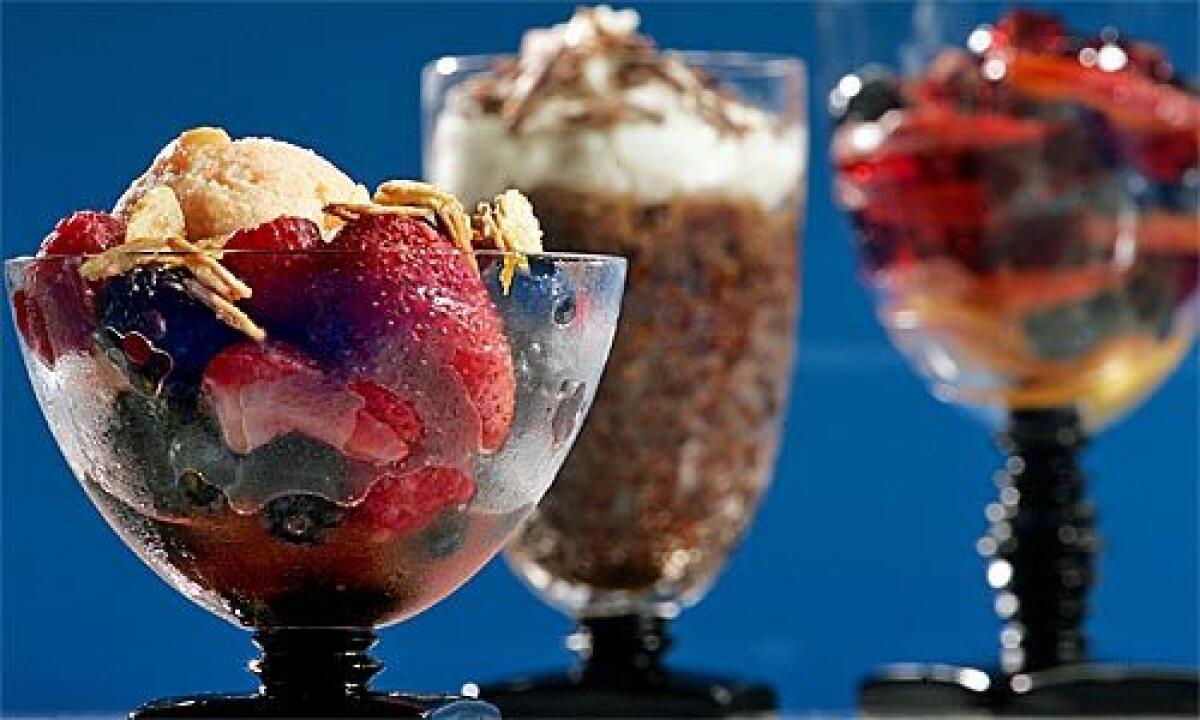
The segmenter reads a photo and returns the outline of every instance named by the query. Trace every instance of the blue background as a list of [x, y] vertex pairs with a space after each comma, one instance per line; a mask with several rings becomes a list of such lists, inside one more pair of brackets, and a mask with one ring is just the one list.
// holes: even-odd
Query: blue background
[[[855, 279], [845, 220], [832, 209], [823, 147], [828, 133], [818, 102], [834, 73], [867, 59], [871, 43], [895, 47], [911, 32], [909, 5], [844, 6], [833, 13], [812, 4], [739, 6], [659, 4], [643, 8], [646, 27], [667, 47], [795, 52], [813, 62], [813, 167], [806, 237], [804, 340], [778, 479], [748, 541], [712, 594], [678, 621], [677, 665], [751, 672], [777, 684], [789, 708], [849, 708], [855, 679], [877, 662], [907, 659], [991, 659], [997, 626], [973, 543], [982, 530], [996, 457], [984, 429], [930, 397], [889, 348]], [[418, 177], [418, 68], [437, 54], [510, 50], [526, 26], [559, 20], [569, 5], [234, 5], [20, 6], [3, 7], [3, 254], [30, 253], [56, 218], [77, 207], [107, 207], [168, 139], [189, 125], [222, 124], [234, 134], [271, 134], [310, 145], [369, 185], [387, 177]], [[240, 664], [252, 654], [246, 635], [186, 602], [147, 571], [102, 522], [70, 476], [35, 407], [8, 323], [3, 336], [3, 707], [6, 712], [117, 711], [154, 696], [252, 685]], [[1132, 417], [1101, 436], [1089, 454], [1107, 544], [1090, 627], [1098, 655], [1168, 663], [1197, 662], [1197, 363], [1194, 353], [1171, 381]], [[559, 641], [570, 623], [532, 597], [496, 561], [463, 590], [416, 620], [384, 633], [385, 685], [430, 690], [566, 663]], [[1062, 6], [1079, 27], [1094, 30], [1109, 20], [1164, 44], [1185, 70], [1196, 72], [1196, 4], [1148, 7], [1133, 3]], [[994, 9], [955, 6], [947, 39], [962, 39], [969, 20], [989, 17]]]

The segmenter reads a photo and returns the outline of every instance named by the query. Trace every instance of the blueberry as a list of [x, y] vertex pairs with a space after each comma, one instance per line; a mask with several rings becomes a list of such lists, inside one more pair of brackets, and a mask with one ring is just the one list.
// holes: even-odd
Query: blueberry
[[145, 389], [156, 391], [162, 385], [194, 385], [213, 355], [239, 339], [238, 333], [215, 316], [214, 311], [190, 293], [185, 285], [191, 274], [184, 269], [141, 266], [109, 281], [98, 296], [98, 340], [134, 381]]
[[279, 497], [272, 500], [263, 508], [261, 516], [264, 527], [275, 537], [292, 544], [306, 545], [317, 544], [323, 541], [331, 531], [339, 525], [343, 514], [342, 509], [328, 500], [317, 495], [305, 494], [293, 494]]
[[235, 480], [237, 465], [237, 457], [224, 443], [215, 422], [207, 415], [181, 426], [174, 432], [169, 448], [168, 459], [180, 490], [193, 509], [210, 510], [223, 506], [224, 496], [221, 489], [230, 486]]
[[872, 122], [877, 120], [890, 110], [904, 108], [908, 104], [902, 92], [897, 78], [887, 70], [877, 66], [868, 66], [854, 74], [848, 75], [839, 82], [836, 89], [831, 93], [829, 105], [831, 113], [838, 124], [846, 122]]
[[531, 257], [528, 262], [528, 269], [518, 268], [506, 297], [499, 279], [500, 264], [493, 265], [485, 274], [485, 281], [493, 298], [497, 299], [502, 311], [507, 317], [514, 316], [518, 319], [531, 320], [537, 323], [547, 322], [564, 328], [573, 322], [576, 312], [576, 290], [574, 282], [567, 272], [550, 261]]
[[428, 557], [438, 559], [448, 557], [460, 549], [465, 542], [469, 521], [465, 513], [459, 512], [447, 512], [442, 514], [425, 530], [418, 536], [417, 541], [422, 552]]
[[327, 497], [340, 497], [345, 495], [345, 483], [349, 468], [348, 460], [335, 448], [296, 433], [292, 433], [276, 439], [239, 459], [236, 470], [236, 482], [239, 488], [253, 496], [267, 497], [280, 493], [295, 493], [314, 494]]

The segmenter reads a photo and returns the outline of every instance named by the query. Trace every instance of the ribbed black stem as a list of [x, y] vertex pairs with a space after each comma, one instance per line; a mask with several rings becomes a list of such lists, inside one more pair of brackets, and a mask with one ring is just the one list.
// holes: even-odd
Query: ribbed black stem
[[569, 645], [583, 660], [578, 672], [583, 683], [594, 686], [620, 688], [646, 688], [663, 682], [665, 674], [661, 659], [671, 644], [666, 630], [667, 620], [658, 617], [634, 615], [581, 619], [579, 629], [569, 638]]
[[1001, 668], [1010, 675], [1085, 661], [1087, 647], [1082, 627], [1086, 613], [1088, 592], [1093, 581], [1093, 558], [1097, 548], [1092, 504], [1085, 499], [1085, 480], [1077, 458], [1086, 441], [1078, 413], [1072, 409], [1018, 411], [1012, 415], [1008, 430], [998, 438], [999, 445], [1008, 455], [1005, 469], [996, 475], [1000, 498], [986, 509], [992, 527], [980, 543], [980, 550], [988, 560], [988, 581], [997, 592], [995, 607], [1004, 623], [1001, 633]]
[[382, 664], [368, 652], [376, 643], [375, 633], [365, 629], [281, 628], [261, 630], [255, 633], [254, 641], [263, 651], [262, 657], [251, 662], [249, 668], [259, 676], [262, 694], [273, 701], [300, 706], [309, 703], [335, 703], [350, 696], [362, 696], [368, 692], [370, 680], [382, 669]]

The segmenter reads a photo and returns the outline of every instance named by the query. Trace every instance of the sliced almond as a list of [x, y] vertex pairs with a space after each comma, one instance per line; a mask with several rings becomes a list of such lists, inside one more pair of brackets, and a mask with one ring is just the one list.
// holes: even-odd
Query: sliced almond
[[189, 268], [197, 279], [232, 302], [252, 297], [252, 289], [221, 265], [212, 254], [181, 238], [172, 238], [167, 242], [170, 248], [179, 253], [183, 264]]
[[477, 267], [473, 252], [471, 223], [466, 211], [457, 197], [434, 185], [418, 181], [400, 180], [391, 180], [383, 183], [378, 187], [373, 198], [376, 203], [388, 206], [403, 206], [427, 208], [432, 211], [451, 239], [467, 256], [472, 265]]
[[157, 263], [169, 266], [182, 265], [182, 258], [173, 254], [167, 242], [160, 238], [144, 238], [119, 245], [85, 261], [79, 268], [80, 275], [86, 280], [93, 281], [126, 273], [139, 265], [150, 263]]
[[430, 220], [434, 219], [434, 211], [425, 207], [398, 205], [388, 205], [376, 203], [360, 203], [345, 202], [341, 203], [331, 203], [323, 207], [323, 212], [346, 221], [353, 221], [363, 216], [392, 214], [410, 217], [415, 217]]
[[529, 200], [517, 190], [511, 189], [494, 198], [492, 203], [480, 202], [472, 221], [481, 246], [493, 247], [505, 253], [499, 278], [505, 294], [509, 292], [517, 267], [529, 267], [525, 253], [543, 252], [542, 242], [543, 232]]
[[156, 239], [162, 241], [168, 238], [185, 238], [186, 226], [183, 212], [177, 197], [170, 187], [163, 185], [150, 189], [135, 203], [130, 213], [126, 228], [126, 243], [139, 240]]
[[267, 333], [259, 326], [245, 313], [231, 302], [205, 285], [192, 278], [187, 278], [183, 282], [185, 288], [189, 293], [212, 309], [218, 318], [235, 329], [239, 330], [255, 341], [261, 342], [266, 339]]

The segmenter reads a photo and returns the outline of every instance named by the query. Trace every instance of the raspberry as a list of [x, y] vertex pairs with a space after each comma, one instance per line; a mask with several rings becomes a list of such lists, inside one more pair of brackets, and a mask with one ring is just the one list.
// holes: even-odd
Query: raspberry
[[89, 348], [94, 327], [94, 289], [78, 275], [79, 258], [69, 257], [102, 252], [123, 242], [125, 229], [120, 220], [108, 214], [90, 211], [79, 211], [59, 221], [54, 231], [44, 239], [38, 252], [39, 260], [30, 264], [24, 273], [23, 284], [12, 296], [18, 328], [30, 349], [42, 360], [52, 367], [59, 356], [73, 352], [82, 352]]
[[38, 252], [38, 256], [55, 255], [81, 255], [101, 252], [124, 242], [125, 228], [123, 221], [107, 213], [92, 211], [77, 211], [57, 223], [54, 231], [44, 239]]
[[436, 467], [405, 474], [385, 474], [378, 477], [363, 501], [352, 511], [353, 517], [375, 529], [401, 534], [429, 526], [442, 512], [468, 503], [475, 493], [475, 483], [468, 475], [455, 468]]
[[311, 292], [314, 281], [320, 274], [320, 259], [309, 251], [322, 247], [324, 243], [318, 226], [308, 219], [284, 216], [250, 229], [240, 230], [231, 236], [224, 248], [234, 251], [223, 256], [223, 264], [252, 288], [254, 295], [244, 304], [252, 316], [261, 321], [275, 334], [294, 335], [297, 325], [307, 323], [315, 310]]

